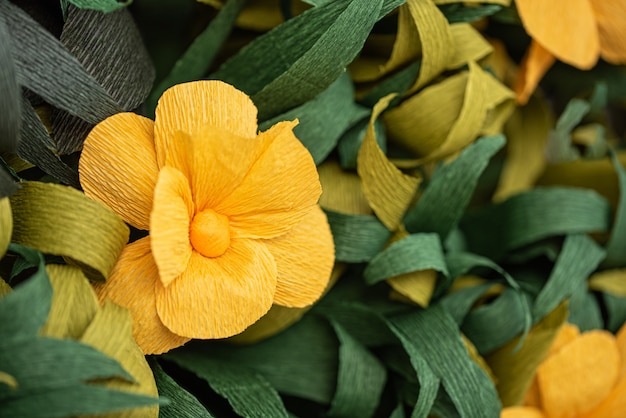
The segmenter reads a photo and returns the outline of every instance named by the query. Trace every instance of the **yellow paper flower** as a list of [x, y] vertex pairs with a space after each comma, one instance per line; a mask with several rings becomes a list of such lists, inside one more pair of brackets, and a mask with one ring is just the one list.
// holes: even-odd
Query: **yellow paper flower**
[[622, 327], [616, 336], [606, 331], [596, 330], [580, 333], [576, 326], [565, 323], [554, 341], [546, 358], [538, 368], [534, 382], [526, 396], [525, 405], [506, 408], [502, 411], [501, 418], [621, 418], [626, 410], [626, 325]]
[[224, 338], [240, 333], [266, 313], [273, 304], [290, 307], [302, 307], [314, 303], [323, 292], [329, 279], [334, 259], [333, 241], [325, 215], [317, 204], [321, 191], [317, 170], [310, 155], [292, 132], [296, 122], [282, 122], [257, 135], [256, 107], [245, 94], [220, 81], [198, 81], [178, 85], [166, 91], [159, 100], [154, 121], [132, 113], [116, 114], [97, 125], [86, 139], [79, 165], [81, 185], [87, 195], [109, 206], [133, 227], [149, 231], [149, 235], [127, 245], [107, 282], [94, 285], [101, 301], [108, 298], [131, 311], [134, 321], [134, 336], [145, 353], [155, 354], [165, 352], [194, 338], [205, 339]]
[[581, 0], [559, 1], [533, 0], [516, 0], [517, 8], [524, 27], [533, 40], [524, 58], [514, 86], [518, 101], [524, 105], [544, 75], [557, 59], [583, 70], [592, 68], [597, 62], [600, 56], [609, 63], [618, 64], [626, 64], [626, 26], [623, 22], [626, 11], [626, 0]]

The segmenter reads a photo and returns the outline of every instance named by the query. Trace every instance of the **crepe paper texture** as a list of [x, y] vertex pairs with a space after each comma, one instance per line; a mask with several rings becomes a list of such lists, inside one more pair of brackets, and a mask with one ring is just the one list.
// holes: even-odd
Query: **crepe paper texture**
[[626, 94], [625, 1], [451, 0], [66, 0], [53, 2], [0, 0], [0, 417], [192, 417], [490, 418], [621, 417], [625, 408], [624, 360], [626, 335]]
[[[95, 285], [101, 302], [110, 299], [131, 310], [135, 320], [134, 335], [145, 353], [157, 354], [168, 351], [194, 338], [225, 338], [240, 333], [266, 313], [273, 303], [289, 307], [305, 307], [320, 297], [328, 282], [334, 259], [333, 243], [326, 217], [316, 204], [321, 191], [317, 172], [310, 155], [291, 131], [297, 122], [282, 122], [257, 135], [256, 109], [249, 97], [221, 81], [198, 81], [175, 86], [164, 93], [157, 105], [155, 122], [132, 113], [120, 113], [98, 124], [87, 137], [79, 166], [81, 183], [87, 195], [108, 205], [135, 228], [149, 230], [150, 235], [127, 245], [106, 284]], [[143, 165], [142, 175], [132, 182], [122, 182], [117, 178], [121, 172], [131, 176], [137, 164]], [[132, 138], [142, 139], [140, 143], [129, 145]]]

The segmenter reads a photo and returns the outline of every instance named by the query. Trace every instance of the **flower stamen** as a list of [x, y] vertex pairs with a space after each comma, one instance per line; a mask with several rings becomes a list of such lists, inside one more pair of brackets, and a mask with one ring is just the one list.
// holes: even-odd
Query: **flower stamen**
[[228, 217], [218, 213], [210, 209], [205, 210], [195, 214], [190, 226], [190, 240], [193, 248], [205, 257], [218, 257], [224, 254], [230, 245], [230, 230]]

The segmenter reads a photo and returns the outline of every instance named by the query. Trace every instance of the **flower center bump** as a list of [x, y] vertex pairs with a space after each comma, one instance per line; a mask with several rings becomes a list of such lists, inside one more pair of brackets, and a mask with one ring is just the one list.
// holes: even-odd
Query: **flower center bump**
[[195, 250], [206, 257], [219, 257], [227, 250], [230, 245], [230, 240], [229, 221], [227, 217], [210, 209], [205, 210], [195, 214], [191, 223], [190, 230], [190, 241]]

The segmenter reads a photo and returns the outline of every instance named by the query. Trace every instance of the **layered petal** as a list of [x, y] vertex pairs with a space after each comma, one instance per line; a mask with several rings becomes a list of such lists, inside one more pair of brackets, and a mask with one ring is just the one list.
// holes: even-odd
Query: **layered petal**
[[160, 168], [165, 164], [167, 151], [176, 131], [182, 131], [192, 136], [201, 131], [204, 126], [208, 125], [231, 132], [235, 135], [247, 138], [253, 138], [257, 131], [257, 110], [251, 99], [246, 95], [232, 86], [217, 80], [203, 80], [187, 83], [178, 84], [165, 91], [159, 100], [155, 113], [155, 140], [157, 156]]
[[246, 177], [255, 163], [267, 149], [271, 145], [271, 141], [255, 137], [251, 138], [236, 135], [227, 130], [210, 126], [205, 126], [202, 131], [190, 137], [186, 151], [179, 148], [179, 152], [185, 152], [190, 162], [190, 171], [189, 175], [196, 211], [200, 212], [208, 208], [215, 208], [218, 203], [233, 193]]
[[513, 88], [516, 94], [516, 99], [518, 103], [522, 105], [526, 104], [537, 87], [539, 83], [545, 74], [555, 62], [555, 57], [535, 40], [533, 40], [527, 52], [522, 61], [514, 82]]
[[600, 41], [592, 7], [588, 0], [551, 1], [538, 0], [516, 0], [516, 4], [519, 14], [527, 33], [561, 61], [582, 69], [588, 69], [594, 66], [599, 56], [600, 48]]
[[154, 202], [150, 222], [151, 247], [154, 259], [158, 268], [160, 279], [164, 286], [168, 286], [171, 282], [185, 270], [191, 256], [192, 250], [189, 235], [190, 224], [194, 211], [189, 183], [186, 177], [178, 170], [165, 165], [160, 172], [154, 193]]
[[139, 229], [148, 230], [154, 188], [158, 173], [157, 163], [153, 137], [153, 128], [154, 124], [151, 120], [132, 113], [119, 113], [108, 118], [96, 125], [86, 138], [79, 163], [80, 182], [85, 194], [111, 208], [126, 222]]
[[232, 241], [230, 248], [220, 257], [208, 258], [194, 251], [190, 259], [186, 271], [165, 288], [159, 281], [156, 286], [156, 303], [159, 316], [163, 322], [172, 332], [192, 338], [209, 339], [230, 337], [241, 332], [267, 312], [271, 306], [276, 288], [276, 266], [273, 258], [266, 246], [261, 241], [241, 239]]
[[617, 381], [620, 363], [619, 352], [614, 337], [606, 331], [590, 331], [583, 334], [578, 338], [562, 347], [559, 351], [547, 358], [538, 368], [537, 376], [543, 409], [549, 417], [567, 417], [580, 416], [589, 412], [601, 403], [609, 394]]
[[600, 43], [601, 56], [607, 61], [614, 64], [626, 64], [626, 26], [623, 21], [626, 16], [626, 0], [590, 0], [598, 27]]
[[500, 418], [544, 418], [545, 416], [540, 410], [533, 407], [523, 406], [515, 406], [509, 407], [503, 409], [501, 413]]
[[289, 232], [276, 238], [264, 241], [266, 245], [276, 262], [277, 270], [277, 285], [273, 303], [288, 307], [304, 307], [317, 301], [328, 285], [334, 262], [334, 246], [333, 239], [325, 213], [317, 206], [308, 214]]
[[150, 244], [150, 237], [145, 237], [126, 246], [121, 255], [108, 280], [104, 283], [98, 283], [93, 285], [101, 304], [108, 299], [130, 310], [133, 320], [133, 336], [145, 354], [160, 354], [185, 344], [189, 339], [173, 333], [164, 326], [158, 316], [155, 301], [155, 284], [160, 284], [158, 270], [151, 253]]
[[214, 210], [229, 217], [234, 237], [255, 238], [273, 238], [287, 232], [303, 218], [317, 202], [322, 191], [316, 167], [311, 155], [294, 135], [293, 128], [297, 122], [280, 122], [258, 136], [261, 141], [268, 141], [268, 146], [250, 169], [241, 183], [231, 194], [216, 205]]

